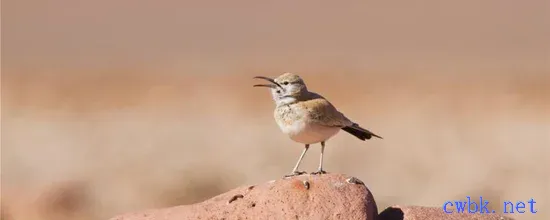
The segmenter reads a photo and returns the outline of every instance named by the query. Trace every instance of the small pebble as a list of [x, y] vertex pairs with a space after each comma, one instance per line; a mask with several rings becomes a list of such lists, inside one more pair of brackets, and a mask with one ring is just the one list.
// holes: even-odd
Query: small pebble
[[304, 187], [307, 189], [311, 188], [310, 187], [310, 185], [308, 181], [304, 180], [303, 183]]
[[346, 182], [353, 184], [359, 184], [364, 185], [364, 183], [360, 180], [355, 177], [351, 177], [347, 179], [346, 178]]

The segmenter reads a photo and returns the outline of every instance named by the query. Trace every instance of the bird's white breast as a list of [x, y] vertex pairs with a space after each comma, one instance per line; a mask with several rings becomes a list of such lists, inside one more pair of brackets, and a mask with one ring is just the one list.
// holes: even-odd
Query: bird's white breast
[[312, 144], [321, 142], [325, 141], [339, 132], [340, 128], [338, 127], [331, 127], [320, 125], [309, 119], [309, 115], [307, 111], [296, 106], [288, 106], [280, 107], [275, 110], [275, 117], [276, 121], [282, 132], [286, 134], [293, 140], [300, 143], [307, 144]]

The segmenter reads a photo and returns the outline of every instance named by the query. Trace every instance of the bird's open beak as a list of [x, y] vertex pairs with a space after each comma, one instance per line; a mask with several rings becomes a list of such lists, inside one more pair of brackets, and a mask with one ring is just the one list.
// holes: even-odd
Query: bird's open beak
[[276, 82], [274, 81], [276, 80], [266, 77], [260, 76], [256, 76], [255, 79], [263, 79], [268, 81], [272, 83], [273, 84], [257, 84], [252, 87], [267, 87], [275, 89], [277, 87], [281, 88], [282, 90], [282, 86]]

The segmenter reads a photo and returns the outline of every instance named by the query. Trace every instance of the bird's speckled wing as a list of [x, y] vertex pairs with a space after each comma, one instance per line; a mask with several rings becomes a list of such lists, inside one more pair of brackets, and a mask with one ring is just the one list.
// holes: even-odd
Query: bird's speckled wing
[[340, 112], [328, 101], [322, 97], [315, 94], [316, 96], [309, 100], [300, 102], [301, 107], [307, 111], [308, 115], [308, 119], [312, 122], [317, 123], [320, 125], [332, 127], [343, 127], [350, 126], [354, 124], [352, 121], [347, 118]]

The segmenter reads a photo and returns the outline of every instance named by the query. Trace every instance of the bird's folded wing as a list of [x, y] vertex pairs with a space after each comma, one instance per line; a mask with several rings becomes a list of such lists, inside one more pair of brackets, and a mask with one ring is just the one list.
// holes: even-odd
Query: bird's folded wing
[[302, 102], [304, 107], [308, 112], [309, 119], [313, 122], [317, 123], [320, 125], [332, 127], [344, 127], [353, 125], [353, 122], [347, 118], [333, 106], [330, 102], [323, 98], [317, 98]]

